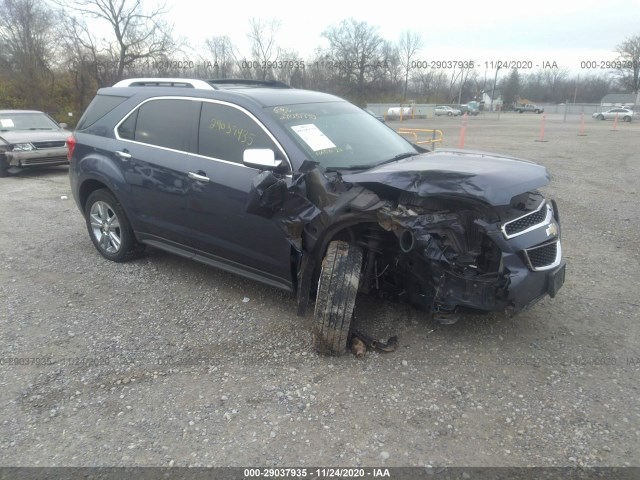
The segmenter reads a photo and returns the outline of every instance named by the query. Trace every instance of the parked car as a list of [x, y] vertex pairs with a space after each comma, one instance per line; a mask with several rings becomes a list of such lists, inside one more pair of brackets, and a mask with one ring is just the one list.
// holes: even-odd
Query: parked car
[[131, 79], [99, 90], [68, 140], [71, 190], [85, 221], [90, 239], [101, 256], [118, 263], [134, 257], [146, 244], [296, 293], [299, 315], [305, 313], [310, 297], [315, 296], [314, 345], [319, 352], [338, 355], [347, 349], [357, 294], [372, 294], [413, 304], [444, 323], [452, 323], [460, 313], [498, 311], [515, 314], [547, 296], [554, 297], [564, 282], [565, 262], [562, 255], [558, 206], [537, 191], [551, 179], [545, 167], [497, 154], [452, 149], [426, 150], [408, 141], [359, 108], [333, 95], [290, 88], [280, 83], [241, 80]]
[[68, 165], [66, 154], [65, 140], [69, 136], [69, 132], [65, 130], [67, 124], [59, 124], [43, 112], [31, 110], [0, 110], [0, 177], [5, 177], [25, 167], [63, 165]]
[[630, 109], [626, 108], [622, 108], [616, 107], [603, 112], [599, 112], [592, 114], [592, 118], [599, 119], [597, 120], [613, 119], [617, 118], [625, 122], [631, 122], [634, 117], [634, 111]]
[[537, 104], [519, 104], [515, 105], [514, 110], [519, 113], [529, 112], [533, 112], [534, 113], [539, 114], [544, 112], [544, 108], [536, 105]]
[[462, 114], [461, 110], [453, 108], [449, 106], [436, 106], [434, 110], [434, 111], [435, 116], [447, 115], [448, 116], [458, 116]]
[[460, 110], [461, 114], [465, 115], [465, 113], [469, 116], [474, 116], [479, 114], [479, 109], [474, 106], [467, 104], [463, 104], [459, 105], [455, 105], [451, 108], [455, 109]]

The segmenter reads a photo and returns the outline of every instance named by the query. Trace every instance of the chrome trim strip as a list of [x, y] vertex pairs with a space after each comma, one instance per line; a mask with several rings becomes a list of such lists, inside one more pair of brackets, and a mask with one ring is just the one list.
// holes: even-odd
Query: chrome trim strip
[[[550, 221], [553, 216], [553, 210], [551, 206], [546, 200], [543, 200], [538, 208], [526, 214], [519, 217], [506, 222], [502, 225], [501, 230], [503, 234], [506, 239], [510, 239], [523, 234], [527, 233], [550, 223]], [[506, 231], [506, 226], [512, 223], [524, 218], [537, 212], [541, 210], [546, 204], [547, 208], [547, 212], [544, 220], [541, 222], [516, 233], [509, 235]]]

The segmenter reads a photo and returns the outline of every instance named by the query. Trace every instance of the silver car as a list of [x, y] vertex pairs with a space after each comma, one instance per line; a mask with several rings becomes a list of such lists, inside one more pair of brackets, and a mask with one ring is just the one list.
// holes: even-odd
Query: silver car
[[63, 165], [68, 163], [65, 143], [70, 132], [64, 129], [67, 124], [59, 124], [43, 112], [31, 110], [0, 110], [0, 177], [5, 177], [12, 173], [16, 173], [22, 167]]
[[461, 110], [452, 108], [453, 107], [447, 106], [436, 106], [434, 110], [434, 114], [437, 116], [445, 115], [450, 116], [458, 116], [462, 114]]
[[618, 116], [618, 119], [627, 122], [631, 122], [634, 117], [634, 111], [626, 108], [616, 107], [603, 112], [595, 112], [591, 117], [599, 120], [614, 119]]

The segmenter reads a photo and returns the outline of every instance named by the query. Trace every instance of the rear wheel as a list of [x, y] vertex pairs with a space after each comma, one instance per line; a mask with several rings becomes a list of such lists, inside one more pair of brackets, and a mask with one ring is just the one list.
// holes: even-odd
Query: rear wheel
[[85, 218], [88, 231], [94, 245], [103, 257], [116, 262], [122, 262], [128, 260], [140, 251], [130, 224], [122, 206], [111, 192], [105, 189], [99, 189], [90, 194], [85, 205]]
[[363, 252], [362, 248], [343, 241], [334, 241], [329, 244], [323, 261], [318, 286], [314, 317], [314, 347], [319, 353], [331, 355], [342, 355], [347, 350], [347, 342], [360, 279], [363, 257]]
[[631, 116], [627, 116], [629, 115], [625, 116], [624, 115], [623, 120], [625, 122], [631, 122]]

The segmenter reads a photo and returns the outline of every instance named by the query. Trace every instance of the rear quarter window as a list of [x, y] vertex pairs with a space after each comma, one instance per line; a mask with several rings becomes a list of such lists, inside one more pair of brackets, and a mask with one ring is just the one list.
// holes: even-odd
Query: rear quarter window
[[129, 98], [125, 96], [103, 95], [97, 95], [89, 105], [79, 121], [77, 126], [77, 130], [81, 130], [89, 127], [126, 100]]

